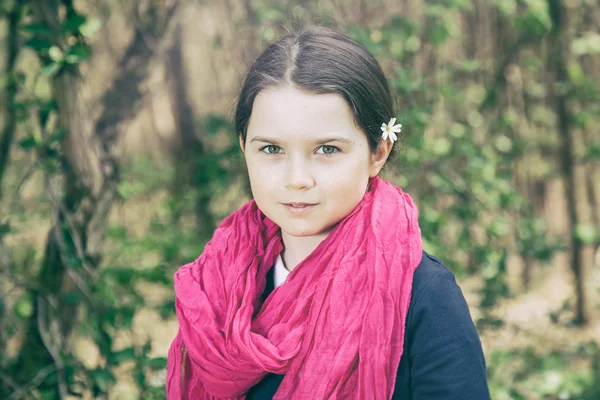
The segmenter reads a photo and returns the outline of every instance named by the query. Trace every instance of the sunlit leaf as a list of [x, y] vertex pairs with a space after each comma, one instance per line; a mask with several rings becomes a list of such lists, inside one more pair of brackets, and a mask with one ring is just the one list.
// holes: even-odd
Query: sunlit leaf
[[26, 295], [21, 297], [14, 303], [13, 310], [16, 316], [21, 319], [26, 320], [32, 316], [34, 311], [32, 296]]
[[40, 74], [41, 76], [48, 77], [52, 77], [58, 73], [62, 67], [61, 63], [52, 62], [41, 69]]
[[79, 32], [84, 36], [89, 38], [90, 37], [98, 31], [102, 25], [102, 23], [100, 19], [96, 18], [87, 18], [84, 23], [79, 26]]

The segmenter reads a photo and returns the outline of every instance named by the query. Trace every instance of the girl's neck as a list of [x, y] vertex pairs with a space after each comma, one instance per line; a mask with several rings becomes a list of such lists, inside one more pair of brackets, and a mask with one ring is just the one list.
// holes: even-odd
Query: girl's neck
[[311, 236], [293, 236], [286, 233], [282, 230], [281, 233], [284, 249], [282, 252], [282, 259], [287, 270], [291, 272], [298, 264], [314, 251], [319, 244], [328, 236], [330, 230], [320, 234]]

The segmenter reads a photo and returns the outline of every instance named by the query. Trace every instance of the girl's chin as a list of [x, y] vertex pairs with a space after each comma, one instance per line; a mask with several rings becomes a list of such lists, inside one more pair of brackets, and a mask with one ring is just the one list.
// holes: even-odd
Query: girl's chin
[[333, 227], [327, 228], [324, 226], [314, 227], [316, 226], [292, 226], [289, 224], [282, 224], [279, 225], [284, 233], [290, 236], [297, 237], [327, 236], [331, 231]]
[[309, 237], [313, 236], [320, 235], [323, 233], [321, 231], [315, 230], [292, 229], [288, 229], [282, 228], [282, 231], [286, 233], [287, 235], [295, 237]]

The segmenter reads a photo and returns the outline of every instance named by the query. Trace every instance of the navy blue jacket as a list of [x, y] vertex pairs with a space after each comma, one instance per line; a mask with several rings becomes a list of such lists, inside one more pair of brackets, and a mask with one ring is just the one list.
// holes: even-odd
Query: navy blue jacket
[[[406, 400], [489, 400], [490, 396], [487, 383], [485, 361], [480, 341], [462, 292], [456, 282], [453, 274], [436, 258], [424, 252], [422, 260], [414, 275], [411, 301], [406, 322], [404, 349], [398, 369], [393, 399]], [[255, 400], [272, 399], [282, 380], [284, 375], [269, 374], [248, 392], [247, 399]], [[273, 267], [267, 277], [267, 286], [263, 295], [265, 300], [274, 288]]]

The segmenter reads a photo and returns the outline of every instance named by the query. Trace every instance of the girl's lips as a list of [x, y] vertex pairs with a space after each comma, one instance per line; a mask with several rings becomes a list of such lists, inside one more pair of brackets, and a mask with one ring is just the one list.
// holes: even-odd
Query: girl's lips
[[313, 209], [317, 204], [303, 203], [283, 203], [284, 206], [291, 212], [295, 214], [301, 214], [306, 213]]

